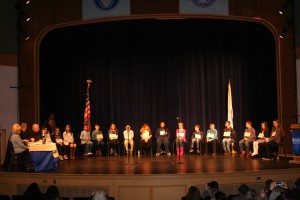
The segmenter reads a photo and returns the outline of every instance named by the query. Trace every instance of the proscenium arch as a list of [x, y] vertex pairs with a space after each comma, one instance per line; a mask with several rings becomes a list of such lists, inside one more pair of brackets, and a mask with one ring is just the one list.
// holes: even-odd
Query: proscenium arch
[[153, 19], [161, 20], [196, 19], [209, 19], [233, 21], [252, 22], [260, 24], [267, 28], [272, 34], [274, 38], [275, 44], [276, 65], [277, 95], [277, 107], [278, 119], [282, 122], [282, 88], [281, 70], [282, 70], [280, 62], [280, 44], [279, 37], [278, 33], [273, 25], [267, 21], [263, 19], [259, 18], [254, 18], [234, 16], [227, 16], [189, 15], [177, 15], [141, 15], [122, 17], [107, 18], [99, 19], [84, 21], [77, 21], [66, 23], [62, 23], [49, 26], [44, 28], [37, 36], [34, 43], [34, 88], [36, 100], [35, 111], [35, 121], [40, 121], [40, 58], [40, 47], [43, 40], [46, 35], [51, 31], [60, 28], [84, 25], [100, 23], [118, 21], [134, 20]]

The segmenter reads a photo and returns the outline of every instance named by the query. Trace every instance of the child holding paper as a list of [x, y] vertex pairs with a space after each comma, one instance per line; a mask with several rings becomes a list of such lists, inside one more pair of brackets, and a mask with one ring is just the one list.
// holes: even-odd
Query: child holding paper
[[115, 124], [113, 123], [111, 123], [110, 128], [108, 131], [109, 141], [108, 141], [110, 149], [110, 155], [111, 155], [115, 154], [113, 155], [117, 156], [118, 138], [118, 131]]
[[151, 149], [152, 145], [152, 140], [151, 142], [152, 135], [151, 130], [148, 124], [143, 124], [143, 125], [140, 130], [141, 141], [140, 145], [141, 143], [141, 147], [142, 153], [143, 153], [147, 155]]
[[262, 122], [261, 125], [261, 131], [258, 136], [258, 139], [257, 140], [253, 142], [253, 152], [251, 156], [256, 156], [258, 155], [259, 145], [260, 144], [265, 143], [267, 138], [271, 137], [270, 136], [270, 135], [267, 122]]
[[224, 153], [224, 155], [228, 155], [232, 152], [230, 152], [230, 148], [231, 140], [232, 142], [235, 138], [235, 132], [231, 126], [231, 122], [230, 121], [226, 121], [225, 123], [225, 127], [223, 131], [223, 138], [222, 142]]
[[176, 141], [175, 139], [176, 147], [176, 151], [177, 155], [182, 156], [184, 153], [184, 144], [186, 141], [186, 130], [184, 129], [183, 122], [179, 122], [178, 125], [178, 129], [176, 129]]
[[[127, 155], [132, 155], [133, 151], [134, 143], [134, 133], [129, 124], [128, 123], [125, 127], [125, 130], [123, 132], [124, 140], [124, 144], [126, 151]], [[130, 145], [130, 150], [129, 147], [129, 143]]]
[[251, 156], [250, 145], [256, 138], [256, 134], [255, 130], [252, 126], [252, 122], [248, 120], [247, 122], [246, 120], [246, 127], [244, 131], [244, 139], [240, 140], [239, 143], [240, 150], [241, 154], [240, 157], [247, 157]]
[[205, 146], [205, 152], [207, 155], [208, 151], [208, 145], [213, 145], [213, 155], [217, 154], [216, 153], [216, 143], [218, 139], [218, 133], [216, 129], [215, 130], [215, 125], [214, 123], [210, 123], [209, 128], [207, 131]]
[[[171, 155], [169, 151], [169, 137], [170, 137], [168, 128], [166, 126], [164, 121], [160, 122], [160, 126], [156, 131], [157, 147], [157, 155], [163, 154], [163, 153], [167, 153], [167, 155]], [[162, 142], [165, 148], [165, 152], [161, 151], [163, 150], [161, 148]]]
[[74, 160], [75, 158], [75, 154], [77, 146], [77, 145], [74, 141], [73, 133], [72, 133], [71, 129], [71, 125], [69, 124], [67, 124], [65, 128], [65, 132], [63, 132], [63, 143], [64, 145], [69, 147], [70, 151], [70, 159]]
[[84, 129], [81, 133], [80, 135], [81, 143], [85, 145], [85, 156], [93, 155], [92, 154], [91, 149], [92, 151], [93, 144], [91, 140], [91, 136], [89, 131], [88, 130], [88, 125], [84, 125], [83, 129]]
[[54, 133], [53, 142], [56, 143], [57, 149], [58, 149], [59, 157], [60, 160], [68, 160], [68, 156], [66, 155], [68, 154], [67, 147], [69, 147], [63, 144], [63, 139], [60, 133], [60, 129], [57, 127], [56, 126]]
[[100, 156], [102, 155], [104, 146], [103, 137], [102, 131], [100, 130], [100, 126], [99, 124], [95, 124], [95, 129], [92, 133], [92, 138], [93, 144], [95, 148], [96, 152], [96, 156]]
[[190, 151], [189, 151], [190, 153], [194, 152], [194, 143], [196, 142], [197, 149], [197, 153], [201, 153], [200, 152], [201, 145], [200, 144], [203, 139], [203, 133], [204, 132], [200, 131], [200, 125], [197, 124], [196, 126], [195, 124], [194, 131], [192, 134], [190, 147]]

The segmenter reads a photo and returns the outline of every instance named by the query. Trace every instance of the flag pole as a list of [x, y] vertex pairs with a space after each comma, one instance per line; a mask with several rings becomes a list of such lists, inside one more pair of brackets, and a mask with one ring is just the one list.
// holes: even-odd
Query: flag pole
[[87, 81], [87, 90], [86, 97], [87, 95], [86, 100], [86, 106], [84, 116], [84, 124], [88, 126], [88, 131], [91, 132], [90, 114], [90, 106], [89, 91], [90, 86], [92, 82], [89, 78]]

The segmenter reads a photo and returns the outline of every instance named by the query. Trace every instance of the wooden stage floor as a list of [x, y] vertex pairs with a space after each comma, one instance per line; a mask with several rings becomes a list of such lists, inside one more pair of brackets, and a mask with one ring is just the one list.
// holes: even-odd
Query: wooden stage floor
[[293, 165], [289, 164], [289, 157], [285, 158], [281, 156], [279, 160], [268, 160], [245, 158], [239, 158], [237, 154], [228, 156], [220, 155], [211, 156], [213, 155], [186, 155], [180, 158], [181, 165], [179, 162], [179, 157], [174, 155], [170, 156], [165, 155], [161, 156], [149, 156], [131, 157], [121, 156], [99, 157], [81, 157], [76, 160], [69, 160], [59, 161], [58, 171], [53, 173], [64, 174], [116, 174], [120, 175], [125, 174], [192, 174], [215, 173], [221, 173], [258, 171], [282, 169], [295, 168], [300, 168], [300, 165]]

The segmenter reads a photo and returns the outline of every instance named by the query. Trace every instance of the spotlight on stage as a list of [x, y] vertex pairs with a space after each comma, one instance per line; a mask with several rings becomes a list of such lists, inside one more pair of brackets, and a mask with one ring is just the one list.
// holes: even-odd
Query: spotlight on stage
[[283, 14], [288, 10], [289, 6], [289, 1], [286, 1], [279, 11], [280, 14], [282, 15]]

